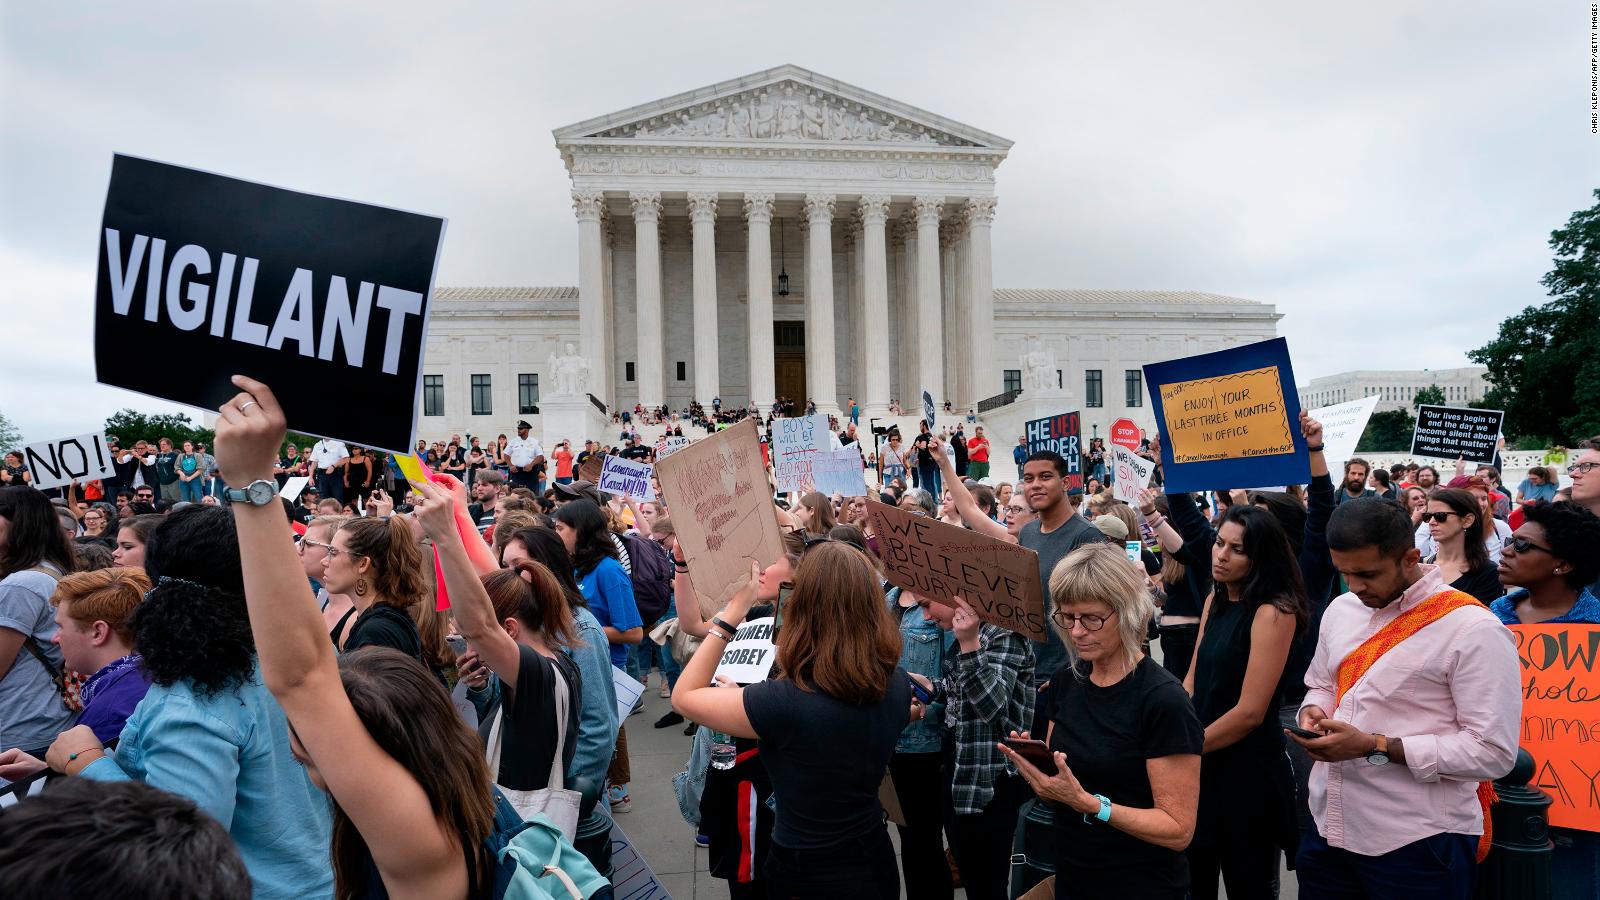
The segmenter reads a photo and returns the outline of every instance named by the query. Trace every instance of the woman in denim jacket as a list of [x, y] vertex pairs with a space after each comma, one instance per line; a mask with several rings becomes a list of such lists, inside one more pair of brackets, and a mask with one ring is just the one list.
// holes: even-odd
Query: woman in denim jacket
[[[897, 826], [902, 847], [901, 862], [908, 897], [948, 900], [954, 895], [951, 874], [944, 851], [943, 828], [950, 779], [941, 766], [941, 751], [946, 732], [942, 703], [925, 706], [922, 718], [905, 726], [888, 767], [906, 824]], [[903, 644], [900, 665], [906, 672], [920, 674], [931, 680], [941, 677], [946, 659], [955, 658], [954, 636], [924, 616], [914, 595], [893, 587], [886, 596], [891, 618], [897, 621]]]
[[146, 569], [155, 585], [131, 618], [134, 639], [153, 684], [122, 730], [117, 749], [109, 753], [86, 725], [64, 732], [51, 747], [46, 761], [58, 771], [102, 781], [136, 780], [188, 798], [228, 829], [249, 871], [256, 898], [308, 900], [333, 896], [333, 873], [328, 851], [331, 819], [328, 802], [292, 755], [287, 719], [261, 679], [245, 601], [238, 542], [232, 515], [220, 506], [193, 506], [169, 514], [146, 544]]

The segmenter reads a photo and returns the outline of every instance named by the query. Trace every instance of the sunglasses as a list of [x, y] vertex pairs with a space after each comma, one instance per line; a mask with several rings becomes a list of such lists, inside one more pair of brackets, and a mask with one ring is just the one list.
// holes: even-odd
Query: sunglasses
[[1444, 523], [1452, 516], [1457, 514], [1453, 512], [1426, 512], [1420, 515], [1421, 521], [1426, 522]]
[[1550, 548], [1535, 544], [1525, 538], [1519, 537], [1514, 537], [1508, 542], [1508, 546], [1517, 553], [1525, 553], [1531, 550], [1537, 550], [1554, 556], [1555, 552]]

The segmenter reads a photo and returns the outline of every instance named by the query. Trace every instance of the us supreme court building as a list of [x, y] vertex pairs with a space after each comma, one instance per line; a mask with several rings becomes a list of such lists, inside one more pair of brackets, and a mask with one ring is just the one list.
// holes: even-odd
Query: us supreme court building
[[854, 396], [868, 417], [885, 415], [892, 399], [911, 413], [923, 388], [962, 411], [1002, 396], [1049, 375], [1084, 417], [1084, 436], [1125, 415], [1153, 428], [1140, 367], [1146, 363], [1274, 337], [1279, 315], [1270, 304], [1198, 291], [996, 288], [993, 261], [994, 222], [1003, 214], [996, 177], [1013, 144], [1006, 138], [789, 64], [586, 120], [554, 131], [556, 150], [570, 177], [579, 282], [576, 286], [441, 287], [435, 292], [424, 370], [421, 435], [503, 433], [519, 417], [533, 421], [552, 393], [573, 391], [572, 356], [584, 359], [576, 390], [608, 410], [704, 403], [767, 408], [778, 395], [836, 412]]

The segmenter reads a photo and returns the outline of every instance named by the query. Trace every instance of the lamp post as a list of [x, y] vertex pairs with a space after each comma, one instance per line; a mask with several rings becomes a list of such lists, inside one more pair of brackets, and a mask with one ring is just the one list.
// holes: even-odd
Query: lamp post
[[874, 453], [875, 467], [880, 475], [879, 482], [882, 488], [882, 479], [881, 448], [880, 444], [882, 436], [886, 429], [875, 424], [880, 419], [873, 417], [869, 417], [869, 427], [874, 439]]

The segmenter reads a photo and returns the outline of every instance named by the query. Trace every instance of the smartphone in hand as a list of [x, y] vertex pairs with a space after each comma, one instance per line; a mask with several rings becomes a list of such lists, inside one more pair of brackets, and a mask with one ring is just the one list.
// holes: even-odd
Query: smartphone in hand
[[1039, 740], [1008, 737], [1004, 739], [1005, 745], [1029, 762], [1042, 773], [1048, 776], [1056, 775], [1059, 771], [1054, 759], [1054, 755], [1046, 743]]
[[930, 703], [933, 697], [931, 692], [925, 688], [915, 679], [908, 676], [909, 685], [914, 698], [918, 701], [925, 704]]
[[1310, 740], [1325, 737], [1323, 733], [1314, 731], [1300, 727], [1296, 723], [1286, 720], [1280, 722], [1283, 729], [1301, 738]]

